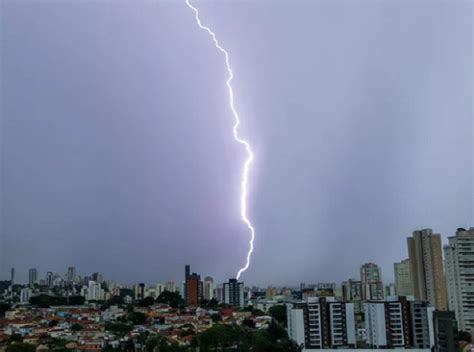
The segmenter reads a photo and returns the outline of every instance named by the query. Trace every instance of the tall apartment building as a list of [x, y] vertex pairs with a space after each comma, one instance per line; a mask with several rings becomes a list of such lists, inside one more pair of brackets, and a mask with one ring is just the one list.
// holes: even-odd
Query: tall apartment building
[[193, 273], [188, 276], [186, 280], [185, 287], [186, 292], [187, 302], [190, 305], [197, 305], [201, 302], [203, 294], [203, 285], [199, 275], [195, 273]]
[[229, 279], [227, 283], [224, 283], [223, 288], [224, 299], [224, 303], [234, 306], [243, 308], [245, 306], [244, 295], [244, 282], [238, 282], [237, 279]]
[[[102, 291], [100, 283], [91, 280], [88, 284], [87, 289], [86, 299], [89, 301], [92, 300], [101, 300], [102, 298]], [[140, 284], [143, 285], [144, 287], [144, 284]]]
[[28, 282], [30, 286], [35, 285], [33, 284], [37, 283], [38, 275], [37, 269], [33, 268], [32, 268], [30, 269], [29, 270], [29, 280]]
[[[145, 283], [139, 283], [139, 284], [134, 286], [134, 297], [136, 300], [140, 300], [144, 299], [147, 295], [147, 287]], [[95, 284], [96, 282], [92, 280], [90, 280], [89, 283], [91, 283], [91, 282]]]
[[371, 348], [410, 348], [414, 347], [423, 348], [429, 348], [433, 345], [432, 328], [432, 309], [427, 302], [417, 301], [409, 301], [404, 297], [391, 297], [381, 301], [373, 301], [365, 303], [365, 322], [367, 337], [367, 345]]
[[185, 264], [185, 272], [184, 289], [184, 299], [187, 303], [188, 298], [187, 297], [187, 287], [186, 285], [188, 277], [191, 275], [191, 271], [190, 266], [188, 263], [186, 266]]
[[48, 273], [47, 271], [46, 278], [46, 284], [49, 288], [50, 287], [53, 285], [53, 272], [49, 271]]
[[359, 281], [354, 279], [350, 279], [347, 281], [342, 282], [341, 287], [342, 285], [342, 296], [343, 300], [350, 302], [363, 299], [362, 298], [362, 292], [361, 281]]
[[15, 270], [12, 266], [10, 274], [10, 286], [13, 286], [15, 282]]
[[166, 291], [171, 292], [176, 292], [176, 285], [174, 281], [172, 280], [168, 280], [170, 281], [167, 281], [165, 288]]
[[362, 288], [361, 281], [353, 279], [348, 279], [350, 280], [342, 282], [341, 287], [341, 292], [342, 300], [354, 303], [354, 309], [356, 314], [363, 313], [362, 294]]
[[468, 331], [474, 334], [474, 227], [467, 230], [461, 228], [456, 231], [455, 236], [449, 237], [449, 244], [444, 247], [446, 270], [446, 276], [448, 295], [448, 300], [449, 310], [454, 311], [460, 330]]
[[433, 314], [433, 329], [434, 333], [435, 343], [434, 351], [439, 352], [455, 352], [459, 351], [459, 340], [457, 323], [455, 319], [455, 314], [451, 311], [435, 311]]
[[316, 297], [310, 297], [306, 301], [287, 304], [287, 326], [289, 338], [308, 349], [334, 348], [347, 347], [355, 347], [356, 343], [354, 313], [354, 307], [352, 303], [336, 301], [333, 297], [320, 298]]
[[440, 310], [447, 310], [447, 293], [446, 284], [443, 267], [443, 263], [441, 247], [441, 238], [439, 234], [433, 234], [432, 229], [424, 229], [419, 231], [414, 231], [412, 237], [407, 238], [408, 250], [409, 254], [411, 278], [413, 283], [414, 295], [416, 299], [427, 300], [436, 308]]
[[214, 285], [213, 278], [208, 276], [204, 280], [203, 296], [205, 300], [210, 300], [214, 298]]
[[360, 270], [361, 280], [362, 296], [362, 300], [368, 301], [369, 300], [383, 300], [384, 296], [384, 288], [382, 280], [382, 273], [380, 267], [374, 263], [367, 263], [362, 265]]
[[430, 306], [429, 301], [412, 300], [414, 301], [409, 301], [410, 323], [412, 342], [412, 347], [420, 349], [429, 349], [434, 345], [433, 322], [433, 316], [434, 308]]
[[75, 282], [76, 278], [76, 268], [74, 267], [70, 267], [68, 268], [67, 277], [67, 282], [70, 283], [70, 284]]
[[405, 259], [400, 262], [394, 264], [395, 289], [397, 296], [414, 296], [413, 283], [411, 278], [410, 267], [410, 259]]

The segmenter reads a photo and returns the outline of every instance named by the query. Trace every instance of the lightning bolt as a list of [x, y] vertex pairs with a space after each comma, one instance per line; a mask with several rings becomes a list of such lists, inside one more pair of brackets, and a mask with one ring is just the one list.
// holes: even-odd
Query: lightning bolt
[[249, 267], [250, 263], [250, 259], [254, 249], [255, 230], [248, 216], [247, 204], [248, 192], [248, 178], [251, 164], [252, 164], [254, 157], [251, 147], [248, 141], [240, 137], [239, 132], [239, 127], [241, 123], [239, 115], [234, 105], [234, 96], [231, 82], [234, 76], [229, 61], [229, 54], [220, 44], [216, 37], [215, 33], [208, 27], [203, 25], [201, 22], [198, 9], [191, 4], [189, 0], [185, 0], [186, 5], [194, 12], [197, 25], [211, 36], [216, 48], [224, 54], [228, 77], [226, 83], [229, 95], [229, 105], [236, 123], [233, 125], [233, 136], [236, 142], [244, 146], [247, 156], [242, 168], [241, 181], [240, 206], [240, 210], [242, 222], [245, 224], [250, 232], [249, 250], [247, 254], [245, 266], [238, 270], [236, 277], [238, 280], [243, 272], [245, 272]]

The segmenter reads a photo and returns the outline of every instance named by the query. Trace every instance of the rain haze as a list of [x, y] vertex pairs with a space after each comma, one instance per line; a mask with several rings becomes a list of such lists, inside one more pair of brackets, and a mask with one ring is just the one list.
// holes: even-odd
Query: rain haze
[[[229, 108], [224, 59], [208, 35], [197, 27], [191, 10], [182, 1], [4, 1], [0, 3], [1, 157], [1, 279], [8, 279], [10, 267], [15, 267], [19, 280], [26, 281], [28, 268], [37, 267], [41, 279], [47, 271], [63, 273], [72, 265], [83, 275], [98, 271], [108, 279], [126, 283], [167, 281], [182, 281], [185, 266], [221, 281], [233, 276], [244, 265], [250, 236], [239, 216], [240, 169], [246, 153], [232, 138], [233, 117]], [[459, 227], [474, 226], [473, 193], [473, 4], [468, 1], [360, 1], [195, 1], [205, 25], [210, 25], [229, 54], [234, 73], [235, 104], [242, 118], [242, 134], [251, 142], [256, 156], [250, 175], [249, 214], [256, 228], [255, 249], [249, 269], [241, 277], [248, 284], [296, 285], [300, 282], [339, 282], [358, 275], [360, 265], [368, 261], [381, 265], [385, 281], [393, 280], [393, 263], [407, 257], [406, 238], [414, 230], [429, 227], [447, 238]]]

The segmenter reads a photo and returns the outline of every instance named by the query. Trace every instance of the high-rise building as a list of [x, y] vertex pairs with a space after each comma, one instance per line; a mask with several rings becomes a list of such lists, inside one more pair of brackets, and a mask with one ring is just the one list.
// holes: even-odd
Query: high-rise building
[[447, 310], [447, 295], [446, 284], [443, 267], [443, 263], [441, 247], [441, 236], [433, 233], [431, 229], [424, 229], [419, 231], [414, 231], [412, 237], [407, 238], [408, 250], [409, 254], [411, 278], [413, 283], [414, 295], [416, 299], [427, 300], [436, 308], [440, 310]]
[[12, 266], [11, 271], [10, 285], [12, 286], [14, 285], [15, 277], [15, 270]]
[[382, 273], [380, 267], [374, 263], [367, 263], [362, 265], [360, 270], [361, 280], [362, 296], [362, 300], [383, 300], [384, 296], [384, 288], [382, 280]]
[[165, 286], [161, 283], [157, 283], [155, 289], [155, 295], [157, 299], [164, 291], [165, 289]]
[[146, 296], [146, 294], [147, 288], [145, 283], [139, 283], [139, 284], [134, 286], [134, 295], [136, 300], [141, 300], [145, 298]]
[[176, 292], [176, 285], [174, 281], [173, 280], [169, 280], [166, 284], [165, 290], [171, 292]]
[[213, 278], [208, 276], [204, 280], [204, 290], [203, 295], [205, 300], [210, 300], [214, 298], [214, 287]]
[[342, 296], [345, 301], [351, 302], [357, 300], [361, 300], [362, 298], [362, 294], [361, 281], [359, 281], [354, 279], [350, 279], [347, 281], [342, 282]]
[[20, 292], [20, 302], [23, 303], [28, 303], [32, 295], [32, 289], [30, 288], [22, 288]]
[[434, 308], [430, 306], [429, 302], [427, 301], [409, 300], [409, 306], [410, 320], [409, 324], [411, 331], [412, 347], [420, 349], [431, 349], [434, 344], [433, 325], [433, 316]]
[[67, 282], [70, 284], [74, 283], [76, 279], [76, 268], [74, 267], [68, 267], [67, 278]]
[[356, 341], [355, 332], [354, 307], [352, 303], [336, 301], [334, 297], [310, 297], [305, 301], [287, 304], [287, 326], [289, 338], [308, 349], [340, 348], [343, 347], [355, 347]]
[[30, 269], [29, 270], [29, 280], [28, 282], [30, 286], [35, 285], [33, 284], [37, 283], [38, 275], [37, 269], [33, 268], [32, 268]]
[[216, 298], [220, 304], [224, 302], [224, 291], [223, 284], [219, 284], [216, 286], [215, 293]]
[[405, 259], [400, 262], [394, 263], [394, 267], [395, 287], [396, 295], [401, 296], [413, 296], [414, 294], [410, 271], [410, 259]]
[[48, 271], [46, 275], [46, 284], [49, 288], [50, 287], [53, 285], [53, 273], [50, 271]]
[[432, 309], [426, 301], [409, 301], [404, 297], [391, 297], [381, 301], [370, 301], [365, 304], [365, 325], [367, 337], [367, 345], [371, 348], [409, 348], [417, 346], [425, 346], [423, 348], [431, 348], [434, 342], [431, 333]]
[[474, 334], [474, 227], [467, 230], [460, 228], [456, 232], [455, 236], [449, 237], [449, 244], [444, 247], [446, 270], [446, 276], [448, 295], [448, 303], [450, 311], [454, 311], [460, 330], [467, 331]]
[[188, 277], [191, 275], [191, 271], [190, 266], [188, 263], [186, 266], [185, 264], [185, 271], [184, 288], [184, 299], [187, 303], [188, 298], [187, 297], [187, 287], [186, 285]]
[[90, 280], [87, 287], [87, 292], [86, 299], [89, 301], [93, 300], [98, 301], [96, 300], [101, 300], [101, 284], [94, 281]]
[[203, 288], [202, 282], [199, 275], [195, 273], [193, 273], [187, 277], [185, 285], [186, 289], [187, 303], [190, 305], [198, 305], [200, 302], [202, 298]]
[[433, 314], [433, 328], [434, 332], [435, 346], [434, 351], [439, 352], [455, 352], [459, 351], [459, 340], [457, 323], [455, 319], [455, 314], [451, 311], [435, 311]]
[[361, 281], [354, 279], [349, 279], [348, 281], [344, 281], [341, 285], [342, 289], [342, 300], [354, 303], [354, 307], [355, 313], [363, 313], [362, 296], [362, 290]]
[[396, 288], [394, 283], [389, 283], [391, 284], [385, 285], [385, 291], [384, 293], [385, 297], [397, 296], [396, 295]]
[[410, 347], [410, 335], [406, 325], [403, 324], [403, 320], [408, 321], [407, 310], [403, 307], [401, 302], [397, 302], [387, 303], [379, 301], [375, 302], [369, 302], [365, 304], [365, 319], [367, 338], [367, 343], [370, 348], [391, 348]]
[[408, 311], [406, 306], [406, 302], [386, 302], [379, 301], [375, 302], [367, 302], [365, 305], [365, 322], [367, 337], [367, 345], [371, 348], [399, 348], [410, 347], [411, 343], [410, 338], [410, 333], [406, 324], [403, 324], [404, 321], [408, 321]]
[[243, 308], [245, 306], [244, 295], [244, 282], [238, 282], [237, 279], [229, 279], [227, 283], [224, 283], [223, 288], [224, 292], [224, 300], [225, 304]]
[[92, 275], [92, 280], [99, 284], [101, 284], [103, 280], [102, 277], [102, 275], [98, 272], [94, 272]]

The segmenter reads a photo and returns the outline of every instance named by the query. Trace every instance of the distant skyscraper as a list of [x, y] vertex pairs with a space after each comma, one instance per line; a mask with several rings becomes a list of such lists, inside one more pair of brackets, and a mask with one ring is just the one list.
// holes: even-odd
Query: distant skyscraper
[[10, 285], [12, 286], [14, 285], [15, 277], [15, 270], [12, 266], [11, 271], [11, 277], [10, 282], [11, 280]]
[[157, 299], [161, 294], [162, 293], [164, 292], [165, 288], [163, 284], [161, 283], [157, 283], [155, 289], [155, 294]]
[[173, 280], [169, 280], [166, 285], [166, 286], [165, 290], [171, 292], [176, 292], [176, 285], [174, 281]]
[[391, 283], [385, 286], [385, 297], [390, 297], [397, 296], [396, 293], [396, 289], [395, 284]]
[[351, 302], [357, 300], [361, 300], [362, 298], [362, 294], [361, 281], [360, 281], [353, 279], [349, 279], [348, 281], [344, 281], [342, 284], [342, 296], [345, 301], [347, 301]]
[[204, 280], [204, 286], [203, 291], [204, 289], [203, 295], [205, 300], [210, 300], [214, 298], [214, 287], [213, 278], [208, 276]]
[[383, 300], [384, 296], [384, 288], [382, 280], [382, 275], [381, 268], [377, 265], [373, 263], [366, 263], [361, 266], [360, 272], [361, 276], [362, 298], [364, 300]]
[[225, 304], [243, 308], [245, 306], [244, 297], [244, 282], [238, 282], [237, 279], [229, 279], [229, 281], [223, 285], [224, 295], [224, 300]]
[[87, 295], [86, 297], [88, 301], [93, 300], [101, 300], [101, 286], [100, 284], [96, 282], [91, 280], [92, 281], [89, 281], [87, 289]]
[[198, 305], [200, 302], [202, 298], [203, 288], [202, 282], [199, 275], [195, 273], [193, 273], [187, 277], [186, 281], [187, 303], [190, 305]]
[[102, 279], [102, 275], [98, 272], [96, 272], [92, 274], [92, 280], [99, 284], [101, 284], [103, 280]]
[[362, 288], [361, 281], [353, 279], [349, 279], [348, 281], [344, 281], [341, 286], [342, 290], [342, 299], [345, 301], [354, 303], [354, 307], [355, 313], [363, 313], [362, 296]]
[[137, 300], [141, 300], [145, 298], [146, 296], [146, 291], [147, 289], [145, 284], [144, 283], [140, 283], [137, 285], [135, 285], [135, 292], [134, 292], [136, 301]]
[[441, 238], [439, 234], [433, 234], [431, 229], [424, 229], [420, 231], [414, 231], [412, 237], [407, 238], [408, 250], [409, 254], [411, 279], [413, 283], [414, 295], [416, 299], [424, 300], [428, 300], [432, 305], [438, 309], [443, 310], [447, 310], [447, 298], [446, 283], [444, 273], [441, 246]]
[[29, 280], [28, 282], [30, 286], [35, 285], [33, 284], [37, 283], [38, 274], [37, 269], [33, 268], [32, 268], [30, 269], [29, 270]]
[[48, 273], [47, 271], [46, 278], [46, 284], [49, 288], [50, 287], [53, 285], [53, 274], [50, 270]]
[[76, 268], [74, 267], [70, 267], [68, 268], [67, 277], [67, 282], [70, 283], [74, 283], [76, 278]]
[[413, 284], [411, 279], [410, 268], [410, 259], [405, 259], [398, 263], [394, 263], [395, 288], [397, 296], [414, 296]]
[[450, 310], [454, 311], [460, 329], [474, 334], [474, 227], [467, 230], [461, 228], [457, 230], [456, 235], [448, 238], [449, 244], [444, 247], [446, 270], [446, 277], [449, 301], [448, 302]]
[[184, 287], [184, 299], [187, 303], [187, 287], [186, 285], [188, 277], [191, 275], [190, 266], [188, 263], [186, 266], [185, 264], [185, 270]]

